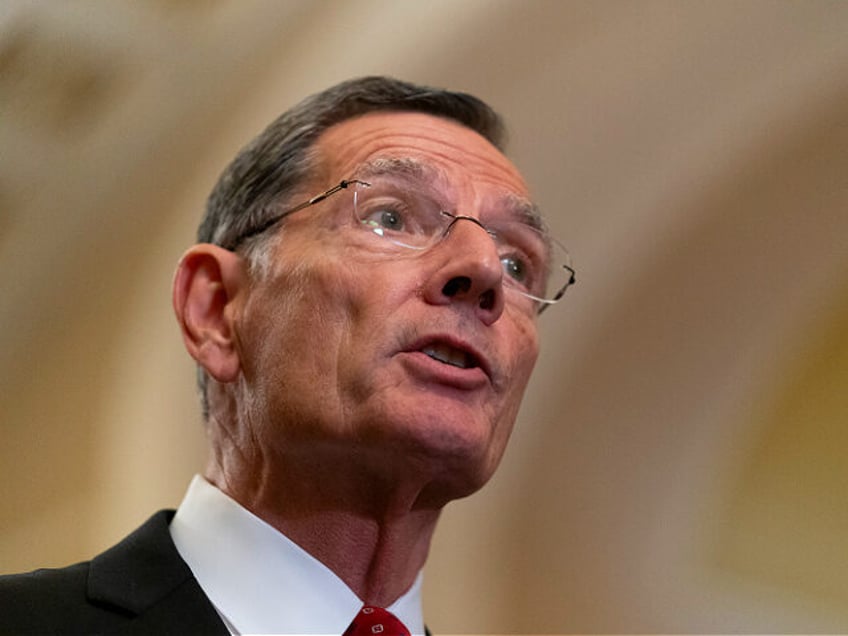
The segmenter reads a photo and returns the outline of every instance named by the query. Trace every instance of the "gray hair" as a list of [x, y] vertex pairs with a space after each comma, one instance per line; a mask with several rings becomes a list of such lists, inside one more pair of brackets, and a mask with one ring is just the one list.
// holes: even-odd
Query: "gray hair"
[[[314, 144], [321, 134], [335, 124], [367, 113], [393, 111], [418, 112], [450, 119], [478, 133], [503, 152], [505, 128], [499, 115], [483, 101], [469, 94], [417, 85], [390, 78], [373, 76], [349, 80], [308, 97], [281, 115], [241, 151], [220, 176], [207, 201], [206, 212], [197, 232], [198, 242], [212, 243], [231, 250], [239, 247], [240, 238], [264, 223], [293, 195], [318, 164], [313, 151]], [[244, 240], [244, 252], [252, 269], [262, 268], [269, 242], [267, 232]], [[199, 366], [198, 379], [204, 419], [208, 419], [207, 375]]]

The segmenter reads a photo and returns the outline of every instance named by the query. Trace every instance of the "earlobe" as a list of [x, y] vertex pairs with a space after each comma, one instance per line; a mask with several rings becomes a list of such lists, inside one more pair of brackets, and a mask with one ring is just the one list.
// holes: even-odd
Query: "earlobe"
[[174, 278], [172, 299], [176, 316], [180, 325], [186, 350], [211, 376], [220, 382], [232, 382], [237, 378], [240, 368], [240, 364], [234, 320], [240, 296], [246, 289], [246, 270], [243, 260], [234, 253], [214, 245], [198, 244], [189, 249], [180, 260]]

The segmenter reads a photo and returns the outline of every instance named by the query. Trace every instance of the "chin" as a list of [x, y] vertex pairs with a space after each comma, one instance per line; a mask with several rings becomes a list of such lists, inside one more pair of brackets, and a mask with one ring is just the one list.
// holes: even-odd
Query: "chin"
[[443, 417], [423, 428], [419, 420], [418, 427], [407, 441], [409, 450], [421, 464], [421, 468], [432, 480], [434, 492], [440, 492], [444, 502], [464, 497], [474, 493], [485, 485], [493, 475], [499, 463], [503, 448], [496, 448], [497, 441], [493, 438], [490, 426], [483, 427], [465, 424], [456, 426], [447, 425]]
[[441, 463], [433, 465], [428, 484], [422, 492], [422, 500], [435, 507], [442, 507], [452, 501], [464, 498], [475, 493], [484, 487], [494, 473], [494, 468], [490, 468], [486, 465], [481, 466], [457, 465]]
[[433, 484], [433, 492], [441, 492], [440, 497], [446, 501], [467, 496], [478, 490], [490, 479], [498, 465], [513, 424], [505, 418], [491, 417], [484, 406], [441, 395], [424, 392], [414, 397], [407, 395], [401, 400], [381, 401], [360, 412], [359, 425], [354, 425], [362, 441], [384, 455], [389, 452], [396, 460], [393, 464], [408, 474], [412, 471]]

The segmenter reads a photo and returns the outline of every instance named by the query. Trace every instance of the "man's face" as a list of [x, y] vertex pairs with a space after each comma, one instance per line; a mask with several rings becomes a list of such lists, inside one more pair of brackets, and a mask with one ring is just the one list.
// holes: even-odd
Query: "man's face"
[[[236, 321], [246, 406], [244, 421], [267, 456], [360, 458], [364, 465], [429, 474], [437, 497], [453, 498], [475, 491], [491, 476], [504, 450], [538, 351], [535, 310], [527, 299], [503, 288], [503, 271], [495, 244], [483, 228], [469, 220], [458, 221], [443, 239], [426, 250], [400, 250], [353, 220], [353, 194], [344, 191], [286, 218], [273, 252], [270, 273], [255, 282]], [[483, 223], [516, 213], [508, 202], [527, 201], [527, 186], [513, 165], [481, 136], [448, 120], [416, 113], [375, 113], [340, 123], [324, 133], [316, 144], [321, 172], [305, 188], [305, 199], [347, 179], [368, 179], [377, 172], [399, 170], [422, 190], [429, 190], [451, 212], [475, 217]]]

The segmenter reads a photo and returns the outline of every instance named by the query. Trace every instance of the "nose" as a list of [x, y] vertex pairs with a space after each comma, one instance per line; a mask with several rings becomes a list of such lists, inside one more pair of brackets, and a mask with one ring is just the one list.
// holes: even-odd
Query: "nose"
[[431, 251], [438, 264], [425, 283], [424, 296], [429, 303], [440, 305], [461, 303], [471, 307], [477, 317], [486, 325], [494, 323], [503, 314], [504, 306], [503, 271], [495, 242], [481, 224], [473, 217], [459, 216], [454, 219], [445, 237]]

